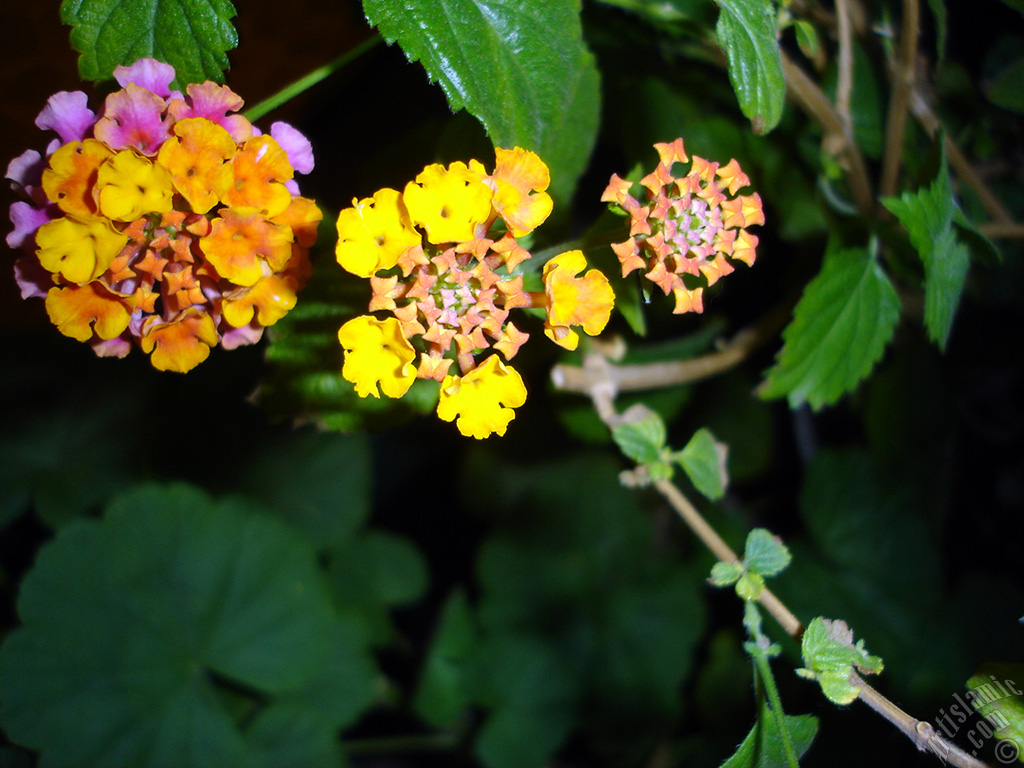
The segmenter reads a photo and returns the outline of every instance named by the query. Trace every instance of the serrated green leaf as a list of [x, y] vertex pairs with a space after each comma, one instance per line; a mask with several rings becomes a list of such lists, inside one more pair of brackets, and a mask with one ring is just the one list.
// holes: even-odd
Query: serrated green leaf
[[744, 559], [743, 563], [748, 570], [766, 577], [774, 576], [786, 568], [792, 560], [792, 556], [782, 540], [765, 529], [759, 528], [751, 531], [748, 535], [745, 546]]
[[953, 226], [956, 212], [946, 159], [943, 152], [936, 178], [930, 186], [920, 188], [916, 193], [906, 192], [899, 198], [888, 198], [881, 200], [887, 209], [895, 215], [906, 230], [925, 267], [925, 323], [930, 337], [941, 350], [945, 348], [952, 325], [953, 318], [961, 297], [970, 260], [969, 250], [958, 239]]
[[763, 577], [756, 573], [749, 572], [745, 572], [736, 583], [736, 593], [742, 599], [748, 601], [758, 600], [764, 591], [765, 585]]
[[708, 499], [717, 500], [723, 497], [728, 481], [726, 469], [727, 448], [716, 440], [709, 430], [703, 428], [698, 430], [682, 450], [673, 454], [673, 459], [679, 463], [697, 490]]
[[23, 624], [0, 648], [0, 689], [5, 729], [12, 739], [43, 752], [43, 763], [103, 768], [185, 765], [216, 767], [249, 764], [251, 756], [228, 701], [232, 696], [252, 708], [256, 695], [264, 700], [287, 696], [312, 683], [328, 661], [337, 618], [321, 578], [311, 546], [280, 521], [233, 502], [216, 503], [192, 486], [143, 486], [113, 502], [103, 519], [73, 522], [40, 552], [36, 565], [23, 582], [18, 608]]
[[177, 75], [176, 84], [183, 90], [186, 84], [211, 80], [222, 82], [224, 70], [228, 67], [227, 51], [237, 46], [237, 34], [230, 21], [236, 12], [230, 0], [62, 0], [61, 21], [71, 27], [71, 46], [80, 53], [79, 70], [83, 79], [97, 81], [108, 79], [118, 65], [130, 65], [140, 58], [150, 57], [173, 65]]
[[[732, 756], [722, 764], [720, 768], [789, 768], [782, 736], [779, 730], [778, 721], [771, 709], [765, 704], [756, 723]], [[797, 757], [802, 757], [810, 747], [817, 733], [818, 727], [818, 719], [811, 715], [783, 715], [784, 722]]]
[[861, 640], [854, 646], [852, 630], [842, 621], [816, 617], [805, 630], [802, 640], [802, 651], [804, 662], [807, 668], [804, 673], [818, 680], [826, 697], [835, 703], [846, 706], [859, 696], [859, 689], [848, 681], [854, 669], [863, 674], [877, 674], [884, 668], [881, 658], [868, 655]]
[[523, 3], [513, 0], [408, 0], [400, 4], [384, 0], [363, 0], [366, 17], [390, 43], [397, 41], [410, 61], [420, 61], [431, 79], [441, 86], [453, 111], [464, 108], [481, 121], [496, 147], [520, 146], [537, 152], [551, 169], [551, 193], [558, 201], [566, 203], [589, 158], [597, 134], [599, 106], [599, 77], [594, 60], [583, 44], [579, 0], [548, 0], [542, 3]]
[[[968, 692], [966, 696], [978, 713], [983, 716], [999, 741], [1010, 741], [1012, 745], [996, 746], [997, 758], [1003, 765], [1011, 761], [1014, 756], [1010, 750], [1016, 744], [1016, 759], [1024, 763], [1024, 685], [1024, 663], [985, 663], [980, 666], [967, 682]], [[1003, 756], [1009, 756], [1011, 760], [1004, 760]]]
[[[612, 436], [623, 453], [639, 464], [648, 464], [658, 460], [665, 445], [666, 437], [666, 429], [660, 415], [648, 409], [633, 411], [635, 417], [617, 424], [612, 430]], [[624, 414], [628, 416], [632, 411], [628, 411]]]
[[784, 345], [759, 392], [765, 398], [787, 397], [792, 409], [807, 401], [814, 409], [835, 403], [869, 374], [891, 339], [899, 318], [900, 303], [896, 290], [876, 260], [862, 250], [843, 250], [827, 256], [822, 271], [807, 285], [794, 313], [794, 319], [783, 333]]
[[719, 560], [712, 567], [710, 581], [715, 586], [722, 587], [731, 585], [735, 582], [743, 575], [744, 571], [742, 564], [738, 563], [727, 563]]
[[718, 43], [727, 56], [730, 80], [737, 95], [741, 111], [750, 120], [755, 133], [761, 135], [768, 133], [777, 125], [782, 115], [785, 99], [785, 82], [782, 71], [774, 14], [771, 0], [716, 0], [721, 10], [716, 28]]

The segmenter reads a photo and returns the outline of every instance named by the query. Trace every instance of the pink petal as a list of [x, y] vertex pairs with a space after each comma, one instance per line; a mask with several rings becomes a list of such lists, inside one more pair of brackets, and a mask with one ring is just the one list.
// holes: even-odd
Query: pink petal
[[113, 73], [116, 80], [124, 89], [130, 82], [159, 96], [166, 98], [171, 96], [170, 84], [174, 79], [176, 74], [174, 68], [170, 65], [151, 58], [143, 58], [128, 66], [118, 66]]
[[195, 117], [206, 118], [226, 129], [236, 142], [242, 143], [252, 136], [252, 125], [243, 115], [229, 115], [228, 112], [235, 112], [243, 107], [244, 101], [226, 86], [207, 81], [201, 84], [190, 84], [187, 88], [187, 99], [173, 99], [168, 106], [168, 113], [176, 120]]
[[53, 275], [43, 268], [35, 256], [26, 256], [16, 260], [14, 264], [14, 272], [15, 280], [21, 291], [22, 299], [34, 298], [45, 298], [49, 289], [54, 286]]
[[[37, 208], [25, 202], [17, 201], [10, 206], [10, 219], [15, 228], [6, 237], [6, 242], [10, 248], [22, 248], [34, 252], [35, 240], [35, 234], [39, 227], [59, 215], [59, 209], [49, 205], [50, 210]], [[51, 211], [55, 211], [55, 215], [51, 216]]]
[[254, 320], [253, 322], [240, 328], [230, 328], [223, 333], [220, 344], [222, 348], [229, 350], [244, 346], [253, 344], [260, 340], [263, 334], [264, 327]]
[[131, 336], [127, 333], [109, 340], [104, 340], [96, 338], [89, 342], [97, 357], [112, 357], [123, 358], [132, 350]]
[[32, 186], [38, 186], [41, 182], [41, 175], [47, 164], [38, 151], [30, 149], [11, 160], [7, 168], [5, 177], [13, 182], [16, 188], [26, 189]]
[[169, 122], [162, 117], [165, 101], [153, 93], [130, 82], [124, 89], [110, 94], [105, 101], [103, 115], [96, 123], [94, 131], [96, 137], [115, 150], [132, 147], [147, 155], [154, 155], [170, 135]]
[[62, 144], [84, 139], [95, 120], [95, 114], [87, 105], [88, 98], [84, 92], [78, 91], [71, 92], [61, 91], [51, 96], [44, 108], [36, 118], [35, 123], [42, 130], [54, 130], [60, 136]]
[[311, 143], [303, 134], [289, 124], [282, 122], [276, 122], [271, 125], [270, 134], [285, 151], [294, 170], [299, 173], [306, 174], [310, 173], [314, 167], [314, 158]]

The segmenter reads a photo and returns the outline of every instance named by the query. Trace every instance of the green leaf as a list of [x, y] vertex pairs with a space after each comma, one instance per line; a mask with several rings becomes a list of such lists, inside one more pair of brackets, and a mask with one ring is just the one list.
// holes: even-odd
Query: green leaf
[[639, 404], [629, 409], [623, 414], [624, 420], [612, 428], [612, 436], [622, 452], [640, 465], [655, 462], [659, 459], [666, 440], [666, 429], [660, 415]]
[[228, 63], [226, 52], [237, 45], [237, 34], [230, 21], [236, 12], [230, 0], [63, 0], [60, 11], [62, 23], [72, 26], [71, 46], [80, 53], [79, 70], [83, 79], [97, 81], [108, 79], [118, 65], [130, 65], [140, 58], [151, 57], [174, 66], [177, 76], [176, 85], [183, 89], [186, 84], [213, 80], [221, 82]]
[[0, 647], [0, 689], [5, 729], [12, 739], [43, 752], [43, 764], [105, 768], [186, 765], [215, 767], [247, 764], [251, 757], [236, 719], [262, 701], [290, 695], [310, 685], [329, 661], [337, 618], [322, 582], [311, 546], [279, 520], [230, 502], [215, 503], [189, 485], [144, 486], [114, 502], [103, 519], [73, 522], [46, 545], [23, 583], [18, 608], [23, 624]]
[[788, 566], [792, 558], [788, 549], [779, 537], [775, 536], [765, 529], [759, 528], [751, 531], [748, 535], [746, 542], [743, 563], [748, 570], [766, 577], [777, 575]]
[[862, 250], [842, 250], [827, 256], [821, 272], [807, 285], [794, 313], [794, 319], [783, 333], [784, 345], [760, 390], [760, 396], [767, 398], [786, 396], [792, 409], [807, 401], [816, 410], [836, 402], [869, 374], [891, 339], [899, 318], [899, 299], [894, 287], [876, 260]]
[[811, 23], [801, 19], [797, 19], [794, 23], [796, 34], [797, 43], [804, 55], [811, 59], [815, 57], [820, 47], [820, 40], [816, 29]]
[[721, 10], [716, 28], [718, 43], [727, 56], [730, 80], [737, 95], [741, 111], [750, 120], [755, 133], [761, 135], [768, 133], [777, 125], [782, 115], [785, 98], [785, 86], [778, 45], [775, 18], [771, 0], [716, 0]]
[[575, 682], [551, 645], [538, 638], [510, 633], [491, 636], [478, 650], [476, 678], [481, 687], [481, 698], [492, 710], [477, 735], [475, 749], [483, 764], [489, 768], [541, 768], [567, 735], [572, 723], [571, 702], [575, 695]]
[[728, 480], [726, 465], [727, 447], [716, 440], [709, 430], [703, 428], [698, 430], [683, 449], [673, 455], [673, 459], [679, 463], [697, 490], [708, 499], [717, 500], [723, 497]]
[[803, 676], [818, 680], [824, 694], [836, 704], [847, 705], [859, 696], [859, 688], [850, 683], [850, 674], [854, 669], [863, 674], [876, 674], [882, 671], [883, 663], [880, 658], [869, 655], [863, 647], [863, 640], [853, 645], [853, 631], [842, 621], [816, 617], [806, 629], [802, 639], [802, 651], [804, 662], [807, 668], [799, 671]]
[[465, 593], [459, 589], [450, 596], [443, 607], [426, 659], [422, 666], [422, 673], [413, 704], [416, 711], [428, 723], [438, 728], [451, 725], [471, 702], [468, 676], [467, 661], [478, 640], [477, 633]]
[[736, 584], [736, 593], [742, 599], [748, 601], [758, 600], [764, 591], [765, 585], [763, 577], [757, 573], [749, 572], [745, 572], [739, 579]]
[[407, 0], [400, 5], [386, 0], [363, 0], [366, 16], [389, 43], [397, 41], [410, 61], [421, 61], [431, 79], [440, 84], [453, 111], [465, 108], [481, 121], [496, 147], [520, 146], [537, 152], [551, 169], [551, 193], [559, 202], [567, 202], [588, 160], [596, 138], [600, 97], [598, 72], [592, 55], [585, 49], [580, 21], [580, 0], [548, 0], [542, 3], [523, 3], [513, 0]]
[[944, 0], [928, 0], [929, 7], [935, 19], [935, 32], [936, 58], [940, 63], [943, 59], [945, 54], [948, 27], [947, 20], [947, 12], [945, 7]]
[[953, 227], [956, 212], [946, 159], [943, 153], [935, 182], [913, 193], [905, 191], [900, 198], [886, 198], [881, 201], [899, 220], [908, 233], [911, 242], [925, 265], [925, 322], [930, 337], [941, 349], [945, 348], [952, 325], [953, 318], [962, 294], [970, 259], [967, 247], [960, 242]]
[[714, 586], [721, 587], [728, 586], [736, 582], [744, 574], [744, 569], [742, 563], [730, 563], [719, 561], [712, 566], [710, 581]]
[[1024, 57], [1017, 59], [999, 72], [989, 83], [985, 91], [988, 98], [995, 105], [1020, 114], [1024, 112]]
[[[758, 720], [733, 755], [721, 765], [721, 768], [787, 768], [788, 763], [783, 742], [783, 737], [779, 729], [778, 720], [768, 705], [763, 704]], [[809, 748], [818, 731], [818, 719], [811, 715], [784, 715], [783, 719], [797, 757], [802, 757]]]
[[245, 462], [243, 470], [232, 486], [244, 489], [247, 495], [276, 511], [321, 550], [340, 545], [350, 539], [370, 514], [371, 447], [365, 436], [321, 433], [311, 427], [279, 434]]
[[[1011, 745], [995, 746], [997, 759], [1004, 764], [1012, 762], [1003, 756], [1016, 757], [1018, 761], [1024, 762], [1024, 688], [1024, 663], [985, 663], [980, 666], [967, 682], [968, 692], [966, 696], [978, 713], [983, 716], [1000, 742], [1009, 741]], [[1010, 751], [1012, 744], [1016, 746], [1016, 753]]]

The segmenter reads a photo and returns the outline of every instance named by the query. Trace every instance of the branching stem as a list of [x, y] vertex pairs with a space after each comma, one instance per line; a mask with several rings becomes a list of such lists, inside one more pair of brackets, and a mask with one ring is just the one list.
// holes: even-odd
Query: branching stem
[[880, 194], [885, 197], [896, 193], [906, 130], [907, 115], [914, 86], [920, 21], [920, 12], [918, 0], [903, 0], [903, 9], [900, 40], [899, 60], [893, 66], [893, 81], [887, 120], [885, 149], [880, 187]]
[[[920, 750], [932, 752], [942, 760], [958, 768], [989, 768], [986, 764], [969, 755], [939, 735], [929, 723], [913, 718], [853, 673], [851, 682], [860, 689], [859, 698], [911, 739]], [[683, 521], [719, 561], [730, 563], [741, 562], [739, 558], [680, 490], [670, 480], [657, 480], [654, 486]], [[588, 356], [583, 366], [591, 375], [587, 391], [601, 420], [611, 429], [622, 420], [613, 404], [617, 393], [615, 382], [607, 375], [613, 368], [603, 356], [595, 353]], [[804, 629], [803, 623], [766, 587], [757, 602], [774, 618], [788, 635], [799, 641]]]

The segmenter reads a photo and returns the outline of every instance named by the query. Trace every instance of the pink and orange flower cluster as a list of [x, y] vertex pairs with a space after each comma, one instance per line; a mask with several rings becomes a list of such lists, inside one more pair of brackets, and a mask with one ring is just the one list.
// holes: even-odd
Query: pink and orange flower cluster
[[703, 312], [703, 290], [734, 270], [730, 259], [753, 265], [758, 238], [747, 231], [746, 227], [765, 223], [759, 194], [736, 195], [751, 183], [734, 158], [725, 167], [693, 155], [691, 170], [680, 178], [672, 174], [673, 165], [689, 161], [680, 137], [673, 142], [654, 145], [661, 159], [655, 170], [640, 181], [646, 192], [646, 201], [642, 203], [631, 195], [632, 183], [614, 174], [601, 199], [619, 205], [630, 217], [630, 238], [612, 246], [621, 264], [623, 277], [638, 268], [667, 295], [673, 294], [675, 301], [674, 313]]
[[212, 346], [230, 348], [253, 343], [296, 304], [296, 295], [309, 275], [308, 249], [315, 242], [321, 214], [314, 202], [299, 195], [293, 175], [313, 170], [312, 146], [295, 128], [278, 122], [264, 135], [238, 112], [244, 102], [228, 88], [211, 82], [189, 85], [184, 94], [172, 88], [174, 68], [151, 59], [143, 59], [114, 71], [121, 89], [108, 95], [97, 116], [88, 106], [85, 92], [59, 92], [50, 98], [35, 124], [58, 135], [42, 154], [30, 149], [10, 163], [6, 175], [25, 199], [12, 204], [8, 245], [28, 252], [15, 263], [15, 274], [23, 297], [43, 297], [50, 319], [63, 334], [90, 344], [98, 355], [122, 357], [138, 345], [158, 369], [186, 372], [206, 359]]
[[344, 323], [338, 338], [345, 351], [343, 377], [354, 383], [359, 396], [403, 397], [417, 377], [441, 382], [437, 414], [442, 420], [454, 421], [462, 434], [478, 438], [504, 433], [517, 408], [526, 401], [526, 388], [518, 372], [508, 362], [530, 336], [510, 321], [511, 309], [535, 307], [545, 310], [545, 335], [566, 349], [575, 349], [580, 339], [574, 326], [593, 336], [607, 324], [615, 298], [606, 277], [596, 270], [587, 271], [582, 252], [571, 251], [552, 258], [543, 268], [544, 292], [526, 291], [520, 266], [532, 256], [517, 240], [535, 230], [552, 212], [548, 168], [535, 153], [518, 148], [496, 150], [496, 169], [489, 174], [477, 160], [427, 167], [401, 191], [384, 188], [371, 197], [356, 201], [338, 215], [337, 261], [350, 273], [369, 279], [373, 293], [368, 310], [385, 316], [363, 315]]

